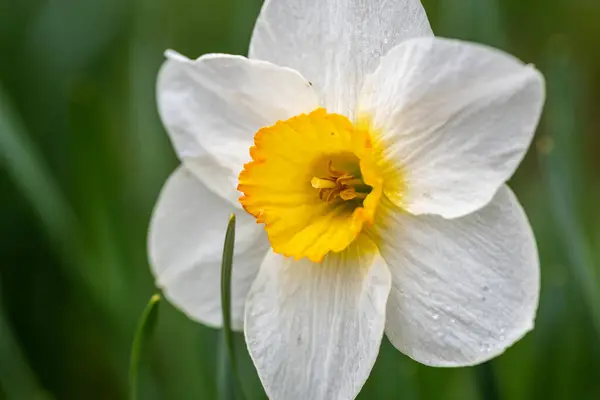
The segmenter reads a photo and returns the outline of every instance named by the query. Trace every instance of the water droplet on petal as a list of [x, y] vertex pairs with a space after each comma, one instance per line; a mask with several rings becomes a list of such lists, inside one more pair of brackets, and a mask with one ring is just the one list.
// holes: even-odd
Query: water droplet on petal
[[437, 320], [439, 317], [439, 315], [437, 314], [432, 314], [432, 318], [435, 320]]

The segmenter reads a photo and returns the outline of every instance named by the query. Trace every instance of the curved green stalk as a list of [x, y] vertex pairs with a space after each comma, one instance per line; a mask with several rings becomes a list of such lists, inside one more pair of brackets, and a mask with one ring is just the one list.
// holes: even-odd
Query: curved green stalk
[[[233, 213], [229, 219], [225, 239], [222, 259], [221, 282], [221, 297], [223, 324], [223, 338], [227, 353], [229, 364], [228, 369], [226, 360], [222, 360], [225, 368], [222, 375], [221, 394], [222, 398], [227, 400], [235, 398], [234, 393], [237, 392], [240, 399], [245, 399], [237, 367], [233, 337], [233, 333], [231, 327], [231, 282], [235, 235], [235, 225], [236, 219]], [[231, 384], [234, 380], [237, 385], [238, 391], [231, 390]]]
[[153, 333], [156, 324], [158, 312], [158, 305], [161, 298], [159, 294], [153, 294], [141, 316], [137, 327], [132, 346], [130, 359], [129, 378], [129, 400], [136, 400], [138, 394], [137, 387], [138, 373], [142, 351], [146, 343]]

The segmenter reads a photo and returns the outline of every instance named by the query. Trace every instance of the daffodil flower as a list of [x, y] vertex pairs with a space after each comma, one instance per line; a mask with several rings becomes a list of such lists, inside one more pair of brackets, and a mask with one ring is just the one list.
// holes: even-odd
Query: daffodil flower
[[181, 163], [163, 187], [149, 229], [149, 251], [153, 272], [166, 297], [193, 319], [210, 326], [221, 327], [220, 262], [225, 225], [230, 212], [238, 215], [232, 282], [232, 315], [234, 329], [243, 330], [249, 352], [270, 399], [353, 399], [359, 392], [375, 362], [384, 333], [398, 350], [421, 363], [434, 366], [463, 366], [477, 364], [500, 354], [533, 327], [539, 292], [539, 262], [534, 236], [524, 212], [506, 183], [524, 156], [536, 129], [544, 100], [544, 77], [533, 67], [487, 46], [434, 37], [424, 10], [419, 0], [266, 0], [256, 23], [248, 57], [210, 53], [193, 61], [170, 50], [158, 78], [157, 95], [160, 115]]

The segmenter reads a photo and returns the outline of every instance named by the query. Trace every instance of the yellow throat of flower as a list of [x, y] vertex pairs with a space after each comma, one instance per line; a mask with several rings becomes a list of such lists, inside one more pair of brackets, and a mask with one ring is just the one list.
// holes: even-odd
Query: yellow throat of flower
[[261, 129], [256, 134], [254, 139], [255, 145], [249, 150], [253, 160], [245, 165], [239, 177], [238, 190], [244, 194], [239, 201], [249, 213], [256, 217], [258, 223], [264, 223], [274, 252], [299, 259], [304, 257], [319, 263], [328, 252], [342, 252], [359, 236], [365, 224], [372, 224], [381, 197], [383, 182], [375, 161], [375, 150], [368, 130], [356, 127], [343, 115], [329, 114], [323, 109], [318, 109], [308, 114], [303, 114]]

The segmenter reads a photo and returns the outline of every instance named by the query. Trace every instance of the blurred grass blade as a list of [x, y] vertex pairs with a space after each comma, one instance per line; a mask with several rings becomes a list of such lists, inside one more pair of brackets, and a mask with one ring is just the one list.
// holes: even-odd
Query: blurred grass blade
[[78, 254], [73, 238], [79, 237], [75, 232], [77, 227], [75, 215], [45, 163], [34, 143], [29, 137], [21, 121], [13, 107], [7, 94], [0, 85], [0, 166], [4, 167], [16, 186], [32, 206], [50, 237], [61, 250], [61, 255], [73, 263], [77, 264], [77, 259], [72, 259]]
[[[235, 393], [238, 393], [239, 397], [243, 399], [245, 398], [241, 384], [241, 380], [239, 376], [236, 361], [233, 337], [233, 333], [231, 329], [231, 281], [233, 262], [235, 235], [235, 227], [236, 219], [235, 214], [232, 214], [229, 220], [226, 233], [223, 251], [221, 277], [221, 297], [223, 324], [223, 339], [227, 354], [228, 364], [225, 359], [221, 360], [224, 368], [222, 372], [220, 392], [222, 399], [231, 400], [235, 398]], [[234, 381], [237, 385], [237, 392], [231, 386]], [[221, 356], [225, 358], [225, 353]]]
[[582, 226], [581, 217], [578, 212], [582, 194], [584, 169], [579, 156], [582, 144], [582, 128], [579, 124], [578, 110], [582, 109], [579, 92], [582, 84], [579, 80], [580, 75], [569, 56], [568, 44], [563, 37], [555, 37], [551, 42], [547, 60], [548, 100], [546, 106], [546, 127], [549, 137], [542, 138], [538, 143], [541, 167], [550, 193], [550, 204], [557, 227], [557, 232], [561, 236], [569, 266], [568, 271], [573, 277], [573, 281], [586, 304], [595, 330], [600, 336], [600, 296], [597, 277], [593, 268], [593, 260], [587, 239]]
[[441, 0], [439, 8], [439, 21], [436, 31], [436, 35], [450, 37], [479, 42], [506, 50], [509, 43], [502, 16], [499, 0]]
[[129, 375], [130, 395], [129, 400], [136, 400], [138, 391], [137, 388], [137, 380], [140, 363], [140, 359], [142, 355], [145, 345], [151, 336], [156, 325], [160, 299], [159, 293], [152, 296], [140, 318], [133, 342], [131, 351]]
[[57, 254], [63, 258], [66, 275], [74, 281], [74, 286], [80, 295], [90, 295], [96, 304], [102, 304], [97, 290], [99, 286], [96, 271], [88, 268], [81, 268], [87, 258], [83, 253], [82, 239], [84, 236], [75, 213], [36, 145], [29, 135], [20, 117], [15, 109], [8, 95], [0, 84], [0, 168], [4, 168], [18, 190], [32, 207], [49, 239], [56, 249]]
[[488, 361], [475, 367], [474, 369], [476, 380], [477, 387], [479, 391], [481, 400], [500, 400], [500, 397], [498, 385], [496, 378], [494, 369], [491, 361]]
[[43, 392], [38, 382], [34, 372], [30, 367], [24, 353], [20, 347], [18, 341], [8, 320], [4, 314], [4, 308], [2, 302], [2, 294], [0, 291], [0, 397], [1, 400], [5, 395], [7, 399], [27, 399], [40, 398]]

